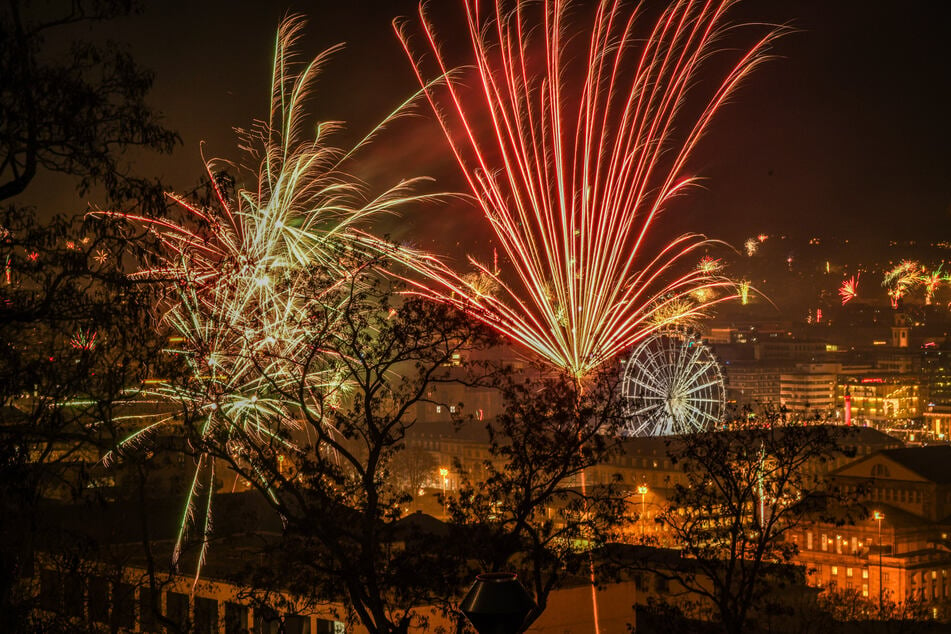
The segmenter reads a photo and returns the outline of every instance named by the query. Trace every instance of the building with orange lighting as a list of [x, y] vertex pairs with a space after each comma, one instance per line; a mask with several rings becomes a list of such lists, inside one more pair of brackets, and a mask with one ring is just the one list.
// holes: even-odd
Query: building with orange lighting
[[910, 419], [921, 415], [920, 380], [916, 375], [910, 374], [881, 374], [859, 376], [851, 375], [840, 375], [836, 384], [836, 409], [843, 412], [847, 406], [850, 410], [850, 417], [853, 424], [872, 424], [901, 419]]
[[931, 617], [942, 620], [951, 619], [951, 474], [951, 445], [887, 449], [859, 459], [838, 469], [833, 475], [835, 484], [860, 495], [869, 512], [867, 517], [845, 525], [817, 522], [804, 526], [790, 537], [799, 547], [798, 562], [806, 566], [809, 584], [829, 590], [852, 590], [874, 603], [879, 600], [889, 603], [919, 602], [927, 609]]

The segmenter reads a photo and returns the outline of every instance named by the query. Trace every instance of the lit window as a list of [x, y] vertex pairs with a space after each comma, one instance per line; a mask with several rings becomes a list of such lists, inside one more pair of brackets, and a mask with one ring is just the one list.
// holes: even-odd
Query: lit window
[[838, 571], [838, 567], [836, 566], [832, 566], [831, 569], [831, 573], [833, 576], [837, 576]]
[[869, 575], [869, 572], [867, 568], [866, 568], [862, 570], [862, 578], [864, 579], [868, 579]]
[[846, 576], [851, 578], [853, 574], [853, 570], [851, 567], [847, 567], [846, 570]]

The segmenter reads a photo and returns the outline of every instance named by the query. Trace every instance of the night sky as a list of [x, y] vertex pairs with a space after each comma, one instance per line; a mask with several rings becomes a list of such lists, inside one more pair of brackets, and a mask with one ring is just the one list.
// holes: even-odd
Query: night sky
[[[735, 11], [736, 20], [788, 24], [797, 30], [776, 43], [773, 60], [760, 68], [720, 114], [692, 163], [692, 171], [705, 178], [704, 188], [679, 201], [667, 218], [680, 231], [695, 230], [736, 243], [753, 234], [781, 232], [797, 237], [840, 235], [858, 240], [884, 236], [929, 239], [951, 237], [951, 6], [950, 2], [790, 1], [748, 1]], [[149, 102], [164, 113], [167, 125], [180, 133], [184, 142], [171, 157], [130, 156], [142, 174], [158, 175], [180, 192], [192, 188], [201, 176], [200, 141], [208, 156], [236, 157], [232, 126], [247, 126], [254, 117], [266, 117], [275, 28], [288, 9], [309, 18], [300, 54], [305, 58], [342, 41], [347, 45], [326, 68], [310, 106], [315, 118], [347, 121], [351, 138], [357, 138], [418, 87], [389, 23], [394, 16], [414, 14], [416, 1], [238, 2], [234, 0], [151, 2], [142, 14], [114, 21], [87, 34], [92, 38], [108, 37], [128, 44], [138, 61], [158, 74]], [[370, 148], [355, 171], [379, 188], [416, 175], [437, 176], [436, 190], [462, 188], [445, 145], [428, 110], [420, 109], [421, 116], [398, 124]], [[422, 247], [438, 241], [456, 244], [478, 212], [457, 202], [423, 208], [390, 229], [399, 238], [415, 232]], [[80, 201], [66, 179], [45, 176], [18, 201], [67, 212], [97, 203], [94, 192]]]

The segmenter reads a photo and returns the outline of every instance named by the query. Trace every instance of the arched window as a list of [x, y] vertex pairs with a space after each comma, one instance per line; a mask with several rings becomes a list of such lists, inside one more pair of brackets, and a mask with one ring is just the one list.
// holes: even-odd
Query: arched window
[[873, 466], [870, 474], [874, 477], [890, 477], [890, 472], [886, 465], [880, 463]]

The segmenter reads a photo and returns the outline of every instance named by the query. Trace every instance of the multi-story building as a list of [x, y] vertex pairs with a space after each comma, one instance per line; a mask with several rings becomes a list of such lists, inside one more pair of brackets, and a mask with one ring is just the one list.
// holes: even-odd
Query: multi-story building
[[833, 475], [836, 485], [856, 493], [869, 511], [868, 516], [850, 523], [840, 524], [817, 521], [804, 526], [790, 537], [799, 547], [797, 561], [807, 567], [810, 583], [821, 588], [853, 590], [873, 602], [898, 603], [917, 602], [927, 608], [933, 618], [951, 619], [951, 467], [951, 445], [924, 447], [888, 449], [859, 459], [838, 469]]
[[[340, 606], [328, 603], [317, 605], [310, 599], [276, 589], [254, 589], [233, 580], [219, 577], [217, 567], [211, 565], [198, 581], [189, 575], [152, 571], [144, 564], [125, 564], [118, 568], [93, 561], [82, 562], [81, 569], [64, 573], [56, 557], [41, 555], [37, 562], [37, 576], [34, 581], [39, 610], [38, 623], [52, 618], [76, 631], [162, 632], [177, 631], [211, 634], [239, 634], [251, 632], [265, 634], [342, 634], [346, 631]], [[230, 544], [221, 544], [215, 554], [215, 564], [223, 552], [240, 557], [252, 551]]]
[[946, 341], [939, 344], [934, 341], [926, 342], [921, 348], [920, 355], [922, 381], [927, 407], [951, 406], [951, 341]]
[[938, 441], [946, 441], [951, 438], [951, 405], [929, 406], [922, 416], [924, 422], [923, 427], [925, 431]]
[[727, 404], [739, 411], [747, 407], [755, 409], [768, 405], [778, 406], [780, 402], [780, 374], [788, 367], [771, 364], [734, 362], [722, 365], [725, 387]]
[[[688, 482], [680, 466], [671, 460], [669, 453], [673, 439], [661, 437], [634, 437], [623, 440], [619, 451], [602, 463], [586, 470], [586, 484], [593, 485], [619, 480], [631, 490], [631, 501], [638, 514], [638, 521], [631, 529], [634, 535], [648, 535], [663, 546], [677, 547], [672, 540], [654, 520], [658, 512], [664, 508], [673, 487]], [[429, 452], [431, 456], [432, 473], [429, 481], [434, 492], [444, 485], [451, 491], [458, 486], [463, 474], [452, 465], [457, 465], [469, 477], [478, 478], [486, 460], [492, 460], [485, 433], [463, 433], [450, 425], [423, 425], [407, 438], [407, 446]], [[873, 428], [853, 428], [847, 440], [849, 455], [843, 453], [821, 463], [808, 466], [817, 474], [828, 473], [851, 462], [857, 457], [869, 456], [884, 449], [902, 447], [902, 442]], [[437, 516], [441, 512], [434, 495], [423, 495], [414, 500], [414, 507]], [[742, 431], [734, 432], [738, 442], [742, 442]], [[568, 486], [580, 486], [580, 480], [567, 482]]]
[[921, 414], [920, 384], [916, 374], [897, 374], [873, 373], [860, 375], [840, 375], [836, 384], [836, 408], [854, 424], [873, 424], [917, 417]]
[[782, 373], [780, 377], [780, 403], [791, 413], [811, 417], [816, 415], [820, 418], [832, 417], [834, 411], [836, 374], [832, 364], [807, 364], [798, 366], [796, 370]]
[[756, 359], [762, 361], [799, 362], [806, 362], [823, 358], [827, 350], [827, 343], [820, 341], [806, 341], [794, 339], [758, 341], [754, 346]]

